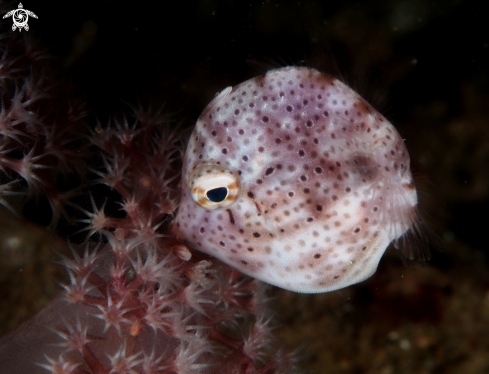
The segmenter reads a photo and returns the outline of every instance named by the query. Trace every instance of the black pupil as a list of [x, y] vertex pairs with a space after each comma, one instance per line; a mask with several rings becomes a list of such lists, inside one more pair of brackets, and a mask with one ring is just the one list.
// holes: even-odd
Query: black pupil
[[228, 191], [229, 190], [225, 187], [220, 187], [209, 190], [206, 194], [209, 200], [216, 203], [221, 202], [226, 198]]

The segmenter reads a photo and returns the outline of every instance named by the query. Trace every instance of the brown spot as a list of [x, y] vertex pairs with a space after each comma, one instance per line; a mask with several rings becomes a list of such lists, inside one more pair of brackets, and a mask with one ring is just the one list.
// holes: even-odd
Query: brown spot
[[230, 223], [234, 225], [235, 224], [235, 220], [232, 212], [230, 209], [225, 210], [228, 212]]
[[[255, 77], [253, 80], [258, 87], [263, 88], [265, 85], [266, 78], [266, 74], [262, 74], [262, 75]], [[254, 91], [255, 96], [256, 95], [256, 91]]]

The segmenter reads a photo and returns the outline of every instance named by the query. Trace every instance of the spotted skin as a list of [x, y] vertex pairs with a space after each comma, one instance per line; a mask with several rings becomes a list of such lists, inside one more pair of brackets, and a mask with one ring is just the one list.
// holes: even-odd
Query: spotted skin
[[[389, 244], [417, 225], [417, 194], [412, 180], [408, 153], [402, 138], [389, 122], [353, 90], [338, 80], [312, 69], [297, 67], [289, 67], [275, 70], [225, 90], [209, 104], [199, 118], [192, 134], [184, 160], [181, 203], [173, 227], [176, 236], [191, 247], [216, 257], [246, 274], [288, 290], [309, 293], [325, 292], [345, 287], [370, 277], [376, 270], [379, 260]], [[237, 194], [233, 202], [219, 209], [209, 209], [196, 203], [190, 194], [196, 177], [205, 174], [222, 173], [236, 178]]]

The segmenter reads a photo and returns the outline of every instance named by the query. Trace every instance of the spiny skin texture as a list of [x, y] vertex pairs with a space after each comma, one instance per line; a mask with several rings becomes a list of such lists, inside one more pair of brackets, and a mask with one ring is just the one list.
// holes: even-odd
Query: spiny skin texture
[[[403, 140], [393, 126], [358, 94], [341, 82], [315, 70], [299, 67], [288, 67], [275, 70], [223, 91], [203, 111], [192, 134], [184, 160], [182, 197], [173, 229], [179, 238], [192, 247], [216, 257], [247, 274], [274, 285], [293, 291], [311, 293], [332, 291], [361, 281], [374, 274], [381, 257], [390, 242], [399, 238], [408, 230], [417, 234], [421, 225], [416, 211], [417, 196], [409, 166], [409, 156]], [[205, 191], [212, 176], [222, 178], [230, 175], [236, 179], [234, 200], [224, 199], [222, 208], [212, 201], [202, 202], [202, 192], [197, 199], [192, 197], [200, 183]]]

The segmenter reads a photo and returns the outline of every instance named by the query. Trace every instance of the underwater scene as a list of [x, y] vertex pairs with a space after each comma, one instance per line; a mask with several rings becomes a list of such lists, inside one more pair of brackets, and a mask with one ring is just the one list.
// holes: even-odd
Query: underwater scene
[[489, 203], [489, 17], [481, 2], [460, 0], [282, 1], [227, 1], [135, 2], [111, 0], [66, 2], [56, 1], [0, 1], [0, 373], [113, 374], [233, 373], [422, 374], [489, 373], [489, 247], [485, 236]]

